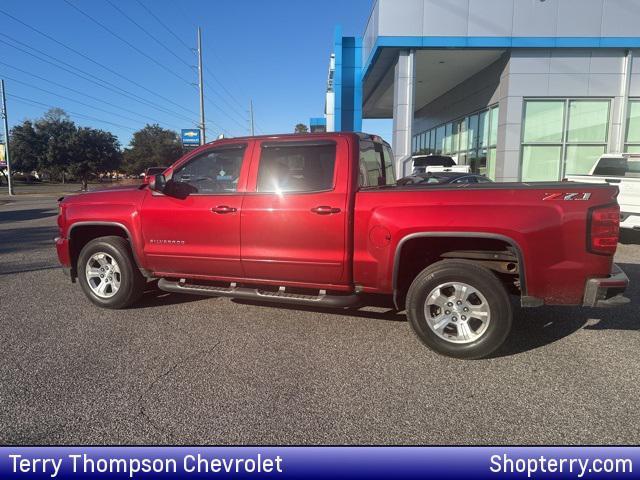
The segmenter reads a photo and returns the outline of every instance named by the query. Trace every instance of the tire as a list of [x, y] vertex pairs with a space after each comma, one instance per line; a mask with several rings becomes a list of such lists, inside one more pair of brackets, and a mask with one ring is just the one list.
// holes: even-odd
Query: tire
[[414, 332], [427, 347], [442, 355], [463, 359], [480, 359], [490, 355], [503, 344], [511, 329], [512, 321], [511, 305], [505, 288], [491, 271], [472, 262], [461, 260], [444, 260], [431, 265], [418, 274], [409, 288], [406, 303], [407, 317]]
[[133, 258], [128, 241], [120, 236], [108, 236], [95, 239], [86, 244], [80, 253], [77, 265], [77, 273], [79, 282], [86, 296], [95, 304], [103, 308], [116, 309], [126, 308], [136, 302], [143, 294], [146, 281], [140, 272]]

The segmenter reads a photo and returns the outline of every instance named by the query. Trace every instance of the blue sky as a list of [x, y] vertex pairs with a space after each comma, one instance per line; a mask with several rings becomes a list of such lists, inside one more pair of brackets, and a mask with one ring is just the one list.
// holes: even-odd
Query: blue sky
[[[78, 124], [111, 130], [126, 147], [132, 132], [147, 123], [157, 122], [168, 129], [192, 128], [199, 117], [195, 69], [196, 57], [188, 48], [196, 43], [196, 26], [202, 26], [207, 100], [205, 106], [210, 139], [222, 131], [229, 135], [247, 135], [249, 99], [253, 100], [257, 133], [291, 132], [297, 122], [308, 123], [309, 117], [322, 115], [329, 55], [331, 51], [334, 25], [341, 24], [345, 35], [361, 35], [371, 8], [371, 0], [326, 0], [313, 2], [282, 0], [261, 1], [257, 0], [174, 1], [168, 0], [4, 0], [0, 4], [0, 75], [6, 83], [10, 124], [41, 116], [49, 105], [64, 108]], [[390, 139], [389, 121], [365, 121], [363, 129]], [[101, 24], [96, 23], [76, 9], [81, 10]], [[34, 28], [50, 37], [41, 36]]]

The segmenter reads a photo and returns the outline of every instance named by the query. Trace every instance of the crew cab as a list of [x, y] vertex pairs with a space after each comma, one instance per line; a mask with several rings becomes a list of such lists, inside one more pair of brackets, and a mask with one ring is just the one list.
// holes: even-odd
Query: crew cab
[[509, 334], [513, 316], [509, 295], [518, 295], [523, 306], [557, 305], [612, 306], [628, 302], [622, 294], [629, 280], [613, 262], [619, 236], [619, 208], [616, 202], [618, 187], [602, 184], [541, 183], [537, 184], [496, 183], [396, 186], [390, 146], [376, 136], [352, 133], [318, 133], [221, 139], [197, 148], [143, 186], [89, 192], [61, 199], [56, 244], [60, 262], [93, 303], [106, 308], [124, 308], [139, 300], [147, 280], [157, 279], [160, 290], [321, 307], [354, 308], [384, 297], [406, 312], [411, 326], [423, 344], [442, 354], [462, 358], [482, 358], [496, 350]]
[[635, 154], [604, 154], [597, 160], [588, 175], [569, 175], [565, 180], [588, 183], [605, 183], [617, 186], [620, 192], [618, 199], [621, 210], [621, 227], [640, 231], [640, 155]]

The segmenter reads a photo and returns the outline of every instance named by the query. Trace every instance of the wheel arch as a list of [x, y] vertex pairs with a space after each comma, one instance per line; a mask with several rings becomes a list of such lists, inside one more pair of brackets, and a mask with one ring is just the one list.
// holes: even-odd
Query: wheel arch
[[523, 306], [537, 306], [540, 300], [527, 296], [526, 271], [526, 267], [523, 252], [519, 243], [511, 237], [505, 235], [485, 232], [468, 232], [442, 231], [440, 232], [418, 232], [407, 235], [401, 238], [397, 245], [394, 256], [392, 278], [393, 300], [396, 307], [400, 310], [402, 293], [399, 280], [403, 250], [410, 242], [419, 239], [460, 239], [471, 240], [475, 239], [492, 240], [502, 242], [510, 246], [515, 254], [518, 262], [519, 268], [521, 297]]
[[77, 262], [81, 251], [84, 246], [93, 239], [105, 236], [119, 236], [126, 239], [132, 253], [135, 264], [145, 277], [149, 276], [148, 272], [141, 267], [141, 263], [135, 248], [132, 235], [127, 226], [119, 222], [103, 221], [80, 221], [72, 224], [69, 229], [68, 234], [70, 245], [69, 250], [71, 265], [71, 274], [72, 278], [77, 278]]

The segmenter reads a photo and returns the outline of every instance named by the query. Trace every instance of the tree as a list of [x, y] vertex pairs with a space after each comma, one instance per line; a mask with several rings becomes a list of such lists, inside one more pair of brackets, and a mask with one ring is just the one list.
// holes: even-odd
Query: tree
[[55, 108], [46, 112], [42, 118], [33, 122], [28, 120], [13, 128], [10, 135], [10, 141], [15, 169], [19, 171], [30, 172], [34, 170], [60, 178], [67, 172], [80, 176], [86, 191], [89, 176], [93, 174], [117, 169], [121, 161], [120, 145], [115, 136], [109, 132], [88, 128], [78, 128], [63, 110]]
[[124, 153], [124, 168], [127, 173], [136, 174], [140, 173], [153, 166], [169, 166], [183, 154], [182, 146], [178, 134], [174, 131], [161, 128], [158, 124], [147, 125], [142, 129], [134, 133], [130, 146]]
[[120, 150], [120, 145], [116, 137], [112, 133], [100, 130], [84, 127], [86, 128], [78, 128], [74, 135], [70, 146], [71, 154], [71, 160], [68, 168], [70, 173], [80, 178], [82, 182], [82, 189], [87, 190], [89, 176], [93, 174], [105, 173], [109, 173], [119, 168], [122, 158], [122, 154]]
[[302, 123], [298, 123], [295, 127], [294, 129], [294, 133], [300, 134], [303, 133], [307, 133], [308, 131], [308, 126]]
[[39, 136], [32, 122], [26, 119], [21, 125], [17, 125], [12, 128], [10, 135], [10, 148], [12, 155], [12, 168], [16, 171], [30, 172], [37, 169], [40, 162], [43, 157], [46, 146], [41, 136]]

